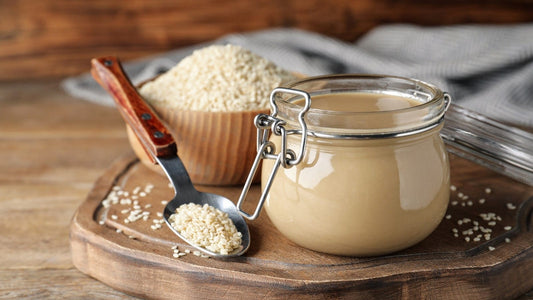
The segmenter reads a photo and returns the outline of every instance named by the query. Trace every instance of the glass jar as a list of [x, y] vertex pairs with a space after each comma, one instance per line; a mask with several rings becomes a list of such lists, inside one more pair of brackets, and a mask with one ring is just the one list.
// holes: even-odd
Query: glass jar
[[[439, 134], [444, 114], [450, 102], [450, 97], [434, 86], [414, 79], [389, 76], [367, 75], [334, 75], [308, 78], [273, 91], [271, 99], [273, 110], [270, 116], [257, 116], [256, 125], [262, 129], [258, 143], [259, 155], [263, 160], [262, 175], [263, 194], [258, 210], [264, 205], [270, 220], [280, 232], [295, 243], [312, 250], [339, 255], [360, 256], [381, 255], [410, 247], [427, 237], [440, 223], [446, 211], [449, 199], [449, 164], [444, 144]], [[410, 103], [409, 107], [367, 108], [362, 103], [369, 97], [392, 98]], [[320, 98], [323, 104], [340, 95], [346, 99], [348, 106], [329, 110], [314, 107], [313, 102]]]

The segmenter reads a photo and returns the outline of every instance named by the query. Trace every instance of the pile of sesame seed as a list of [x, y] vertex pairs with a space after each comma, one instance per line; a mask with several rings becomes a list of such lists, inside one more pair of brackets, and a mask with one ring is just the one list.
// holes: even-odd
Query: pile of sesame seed
[[209, 111], [244, 111], [268, 109], [270, 92], [281, 84], [296, 79], [293, 75], [268, 60], [257, 55], [248, 50], [236, 45], [213, 45], [197, 50], [182, 60], [174, 67], [154, 80], [146, 83], [140, 89], [141, 95], [153, 105], [168, 108], [176, 108], [182, 110]]
[[227, 214], [207, 204], [201, 205], [191, 203], [184, 204], [177, 208], [175, 213], [169, 217], [170, 225], [188, 240], [194, 244], [214, 252], [222, 254], [228, 254], [241, 246], [242, 240], [242, 234], [236, 228], [234, 224]]
[[[466, 243], [488, 241], [493, 238], [492, 234], [499, 222], [502, 222], [502, 217], [494, 212], [484, 212], [478, 214], [475, 219], [469, 218], [460, 218], [455, 221], [456, 225], [450, 230], [455, 238], [462, 238]], [[451, 185], [450, 189], [458, 200], [452, 200], [450, 203], [451, 206], [457, 206], [468, 207], [473, 206], [476, 202], [467, 195], [459, 191], [455, 185]], [[480, 206], [486, 203], [487, 199], [492, 193], [492, 189], [488, 187], [484, 189], [485, 197], [481, 197], [476, 201]], [[507, 209], [512, 210], [516, 209], [516, 206], [512, 203], [507, 203], [506, 205]], [[513, 227], [508, 225], [503, 227], [504, 231], [509, 231], [513, 229]], [[453, 219], [451, 214], [446, 214], [445, 219], [449, 220]], [[489, 245], [488, 250], [493, 252], [496, 248]], [[510, 238], [505, 238], [506, 244], [511, 242]]]

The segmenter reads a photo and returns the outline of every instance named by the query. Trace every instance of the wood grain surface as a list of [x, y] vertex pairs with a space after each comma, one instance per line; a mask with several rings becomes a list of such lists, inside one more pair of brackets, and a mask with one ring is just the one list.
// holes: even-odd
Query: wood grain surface
[[72, 264], [68, 235], [70, 222], [76, 209], [83, 201], [97, 178], [116, 158], [129, 149], [123, 123], [117, 110], [74, 99], [64, 94], [59, 87], [59, 82], [47, 80], [38, 82], [0, 83], [0, 162], [0, 299], [127, 299], [131, 298], [79, 272]]
[[0, 0], [0, 80], [10, 80], [30, 78], [59, 77], [88, 71], [90, 58], [108, 55], [119, 55], [124, 61], [218, 38], [229, 33], [252, 31], [275, 27], [292, 27], [313, 31], [348, 41], [353, 41], [369, 30], [381, 24], [408, 23], [433, 26], [466, 23], [504, 24], [533, 21], [533, 0], [474, 0], [466, 1], [410, 0], [406, 1], [384, 0], [339, 0], [327, 1], [277, 0], [273, 1], [221, 0], [187, 0], [175, 1], [161, 0], [151, 1], [135, 0], [123, 1], [89, 0], [72, 1], [66, 0]]

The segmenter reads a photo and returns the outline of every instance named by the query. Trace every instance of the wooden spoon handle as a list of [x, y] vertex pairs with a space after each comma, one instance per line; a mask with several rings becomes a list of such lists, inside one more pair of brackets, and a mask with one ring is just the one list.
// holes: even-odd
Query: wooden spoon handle
[[97, 82], [112, 95], [123, 118], [130, 126], [133, 130], [144, 148], [149, 154], [150, 159], [155, 162], [154, 157], [163, 157], [176, 155], [177, 151], [177, 147], [175, 141], [170, 133], [150, 106], [141, 97], [126, 75], [117, 57], [107, 57], [95, 58], [91, 60], [92, 67], [91, 73]]

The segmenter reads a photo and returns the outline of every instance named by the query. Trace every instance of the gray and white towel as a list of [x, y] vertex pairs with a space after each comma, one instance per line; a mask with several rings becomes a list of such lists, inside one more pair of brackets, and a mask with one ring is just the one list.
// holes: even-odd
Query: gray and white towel
[[[402, 24], [379, 26], [352, 44], [321, 35], [296, 29], [273, 29], [242, 34], [231, 34], [212, 42], [172, 51], [140, 60], [124, 63], [124, 69], [134, 83], [139, 83], [169, 69], [194, 50], [212, 44], [236, 44], [268, 59], [288, 70], [309, 75], [319, 75], [337, 73], [365, 73], [395, 75], [416, 78], [432, 83], [451, 94], [456, 104], [500, 121], [520, 126], [533, 127], [533, 24], [491, 26], [487, 25], [463, 25], [439, 27], [424, 27]], [[66, 91], [74, 96], [106, 105], [113, 105], [113, 101], [87, 73], [79, 76], [65, 79], [62, 85]]]

